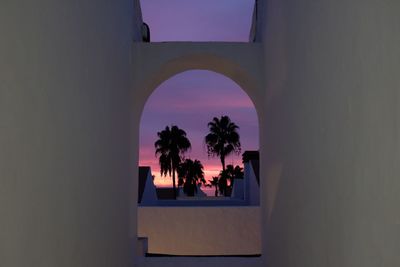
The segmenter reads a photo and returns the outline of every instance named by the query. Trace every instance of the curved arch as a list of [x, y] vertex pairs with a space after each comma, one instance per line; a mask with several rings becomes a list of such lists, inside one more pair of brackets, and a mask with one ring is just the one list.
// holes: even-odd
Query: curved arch
[[148, 72], [147, 77], [142, 78], [142, 84], [138, 86], [143, 90], [143, 98], [141, 110], [143, 112], [144, 105], [150, 96], [156, 89], [160, 85], [165, 81], [178, 74], [190, 70], [207, 70], [212, 71], [227, 77], [239, 85], [244, 92], [249, 96], [255, 107], [259, 119], [259, 114], [258, 110], [261, 110], [261, 106], [258, 104], [260, 100], [258, 94], [260, 86], [252, 75], [237, 63], [225, 57], [219, 56], [212, 53], [192, 53], [166, 60], [154, 67], [154, 71]]
[[[254, 150], [259, 148], [259, 119], [254, 104], [244, 90], [234, 81], [226, 76], [213, 71], [196, 69], [180, 73], [161, 83], [152, 93], [147, 100], [141, 114], [139, 128], [139, 141], [140, 139], [139, 160], [140, 165], [152, 165], [152, 170], [157, 172], [157, 177], [159, 177], [158, 168], [151, 159], [149, 152], [155, 141], [155, 133], [160, 130], [162, 126], [173, 124], [183, 128], [190, 137], [194, 154], [191, 155], [204, 162], [215, 167], [219, 162], [219, 158], [215, 158], [205, 157], [205, 145], [204, 140], [205, 132], [203, 137], [198, 133], [199, 129], [194, 130], [193, 119], [195, 117], [196, 127], [204, 126], [204, 132], [208, 129], [207, 125], [213, 117], [218, 117], [224, 115], [228, 115], [236, 123], [241, 126], [240, 133], [245, 138], [241, 138], [244, 150]], [[241, 164], [241, 155], [235, 154], [228, 158], [230, 163], [226, 164]], [[154, 139], [151, 144], [149, 135], [154, 133]], [[157, 178], [157, 183], [162, 184], [166, 182], [161, 179]], [[220, 98], [227, 99], [221, 103]], [[210, 174], [210, 168], [206, 170]]]
[[[147, 102], [155, 90], [164, 82], [176, 75], [191, 70], [208, 70], [222, 75], [228, 78], [238, 85], [253, 103], [256, 113], [258, 125], [258, 136], [260, 155], [260, 161], [263, 154], [262, 144], [261, 140], [263, 123], [264, 101], [265, 94], [263, 89], [264, 73], [261, 54], [262, 56], [263, 47], [259, 44], [206, 43], [183, 43], [163, 43], [155, 44], [150, 43], [144, 44], [135, 42], [133, 51], [135, 58], [133, 65], [133, 82], [134, 98], [132, 98], [134, 111], [133, 116], [132, 130], [134, 139], [132, 147], [134, 152], [132, 158], [135, 163], [134, 167], [138, 167], [139, 157], [139, 140], [141, 119]], [[137, 205], [136, 201], [137, 197], [138, 175], [133, 175], [131, 196], [133, 209], [133, 213], [137, 213]], [[137, 221], [134, 221], [132, 231], [133, 235], [137, 233]], [[263, 198], [260, 196], [260, 206], [265, 205]], [[260, 167], [260, 176], [264, 173], [263, 167]], [[137, 218], [136, 214], [131, 218]]]

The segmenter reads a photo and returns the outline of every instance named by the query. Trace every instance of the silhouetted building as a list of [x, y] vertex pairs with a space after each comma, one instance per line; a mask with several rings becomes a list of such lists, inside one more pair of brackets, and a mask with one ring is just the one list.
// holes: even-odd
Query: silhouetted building
[[157, 202], [157, 197], [156, 188], [153, 182], [153, 178], [151, 172], [151, 168], [146, 166], [142, 166], [140, 167], [139, 168], [139, 173], [138, 194], [138, 201], [139, 205], [155, 205]]
[[244, 167], [244, 179], [235, 179], [235, 181], [232, 189], [232, 193], [231, 197], [235, 199], [245, 200], [246, 205], [259, 205], [260, 201], [260, 189], [259, 166], [259, 151], [245, 151], [242, 156]]
[[156, 191], [158, 200], [174, 200], [174, 189], [172, 188], [156, 188]]

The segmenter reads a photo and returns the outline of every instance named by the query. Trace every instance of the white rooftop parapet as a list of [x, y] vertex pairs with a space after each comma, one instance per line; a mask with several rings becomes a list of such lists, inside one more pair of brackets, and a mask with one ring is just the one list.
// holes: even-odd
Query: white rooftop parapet
[[236, 199], [240, 199], [244, 200], [245, 180], [245, 178], [241, 179], [235, 179], [234, 182], [232, 192], [232, 198]]

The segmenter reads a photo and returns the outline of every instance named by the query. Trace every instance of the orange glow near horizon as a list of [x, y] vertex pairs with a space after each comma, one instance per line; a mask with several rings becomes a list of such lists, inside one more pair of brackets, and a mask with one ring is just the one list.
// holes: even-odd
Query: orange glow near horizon
[[[152, 175], [154, 175], [154, 183], [156, 187], [172, 187], [172, 179], [169, 175], [165, 176], [161, 176], [158, 164], [153, 164], [157, 162], [155, 162], [152, 164], [146, 164], [143, 162], [139, 162], [139, 166], [150, 166]], [[219, 165], [215, 165], [209, 164], [211, 165], [205, 165], [204, 168], [204, 175], [207, 182], [208, 184], [210, 179], [211, 181], [213, 176], [218, 176], [223, 166]], [[234, 165], [240, 165], [243, 169], [243, 164], [240, 162], [238, 162]]]
[[[161, 84], [149, 97], [143, 110], [140, 125], [140, 139], [139, 166], [151, 166], [151, 172], [155, 177], [154, 182], [156, 186], [163, 187], [172, 186], [172, 178], [168, 176], [161, 176], [158, 158], [155, 154], [154, 142], [158, 139], [157, 133], [163, 130], [168, 126], [175, 125], [184, 130], [191, 143], [191, 149], [183, 156], [193, 160], [197, 159], [203, 164], [206, 182], [219, 174], [222, 169], [219, 157], [209, 157], [207, 151], [204, 139], [209, 132], [208, 123], [215, 117], [226, 115], [239, 127], [238, 131], [240, 138], [242, 152], [249, 150], [258, 150], [259, 144], [259, 131], [257, 113], [253, 103], [247, 94], [232, 80], [220, 74], [211, 71], [199, 70], [191, 70], [175, 75]], [[241, 153], [228, 155], [225, 160], [226, 164], [238, 165], [243, 167]]]

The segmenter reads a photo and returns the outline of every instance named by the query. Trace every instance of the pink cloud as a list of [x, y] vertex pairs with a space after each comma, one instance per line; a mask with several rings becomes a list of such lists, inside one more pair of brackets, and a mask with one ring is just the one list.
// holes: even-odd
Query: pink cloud
[[[168, 125], [174, 124], [185, 130], [192, 145], [192, 150], [185, 156], [194, 159], [199, 159], [204, 166], [207, 181], [218, 174], [221, 169], [221, 164], [218, 158], [209, 158], [206, 152], [204, 141], [204, 137], [208, 132], [207, 124], [214, 116], [229, 115], [234, 122], [240, 127], [239, 132], [241, 137], [242, 151], [259, 149], [258, 121], [254, 106], [249, 98], [239, 86], [229, 79], [221, 75], [207, 71], [189, 71], [173, 77], [165, 82], [152, 94], [143, 111], [140, 128], [140, 138], [139, 165], [151, 166], [153, 172], [156, 176], [156, 184], [165, 186], [171, 184], [171, 178], [160, 177], [158, 160], [155, 156], [154, 143], [157, 138], [157, 132], [162, 130]], [[232, 155], [227, 158], [227, 164], [241, 165], [241, 155]], [[193, 88], [203, 88], [201, 90]]]

